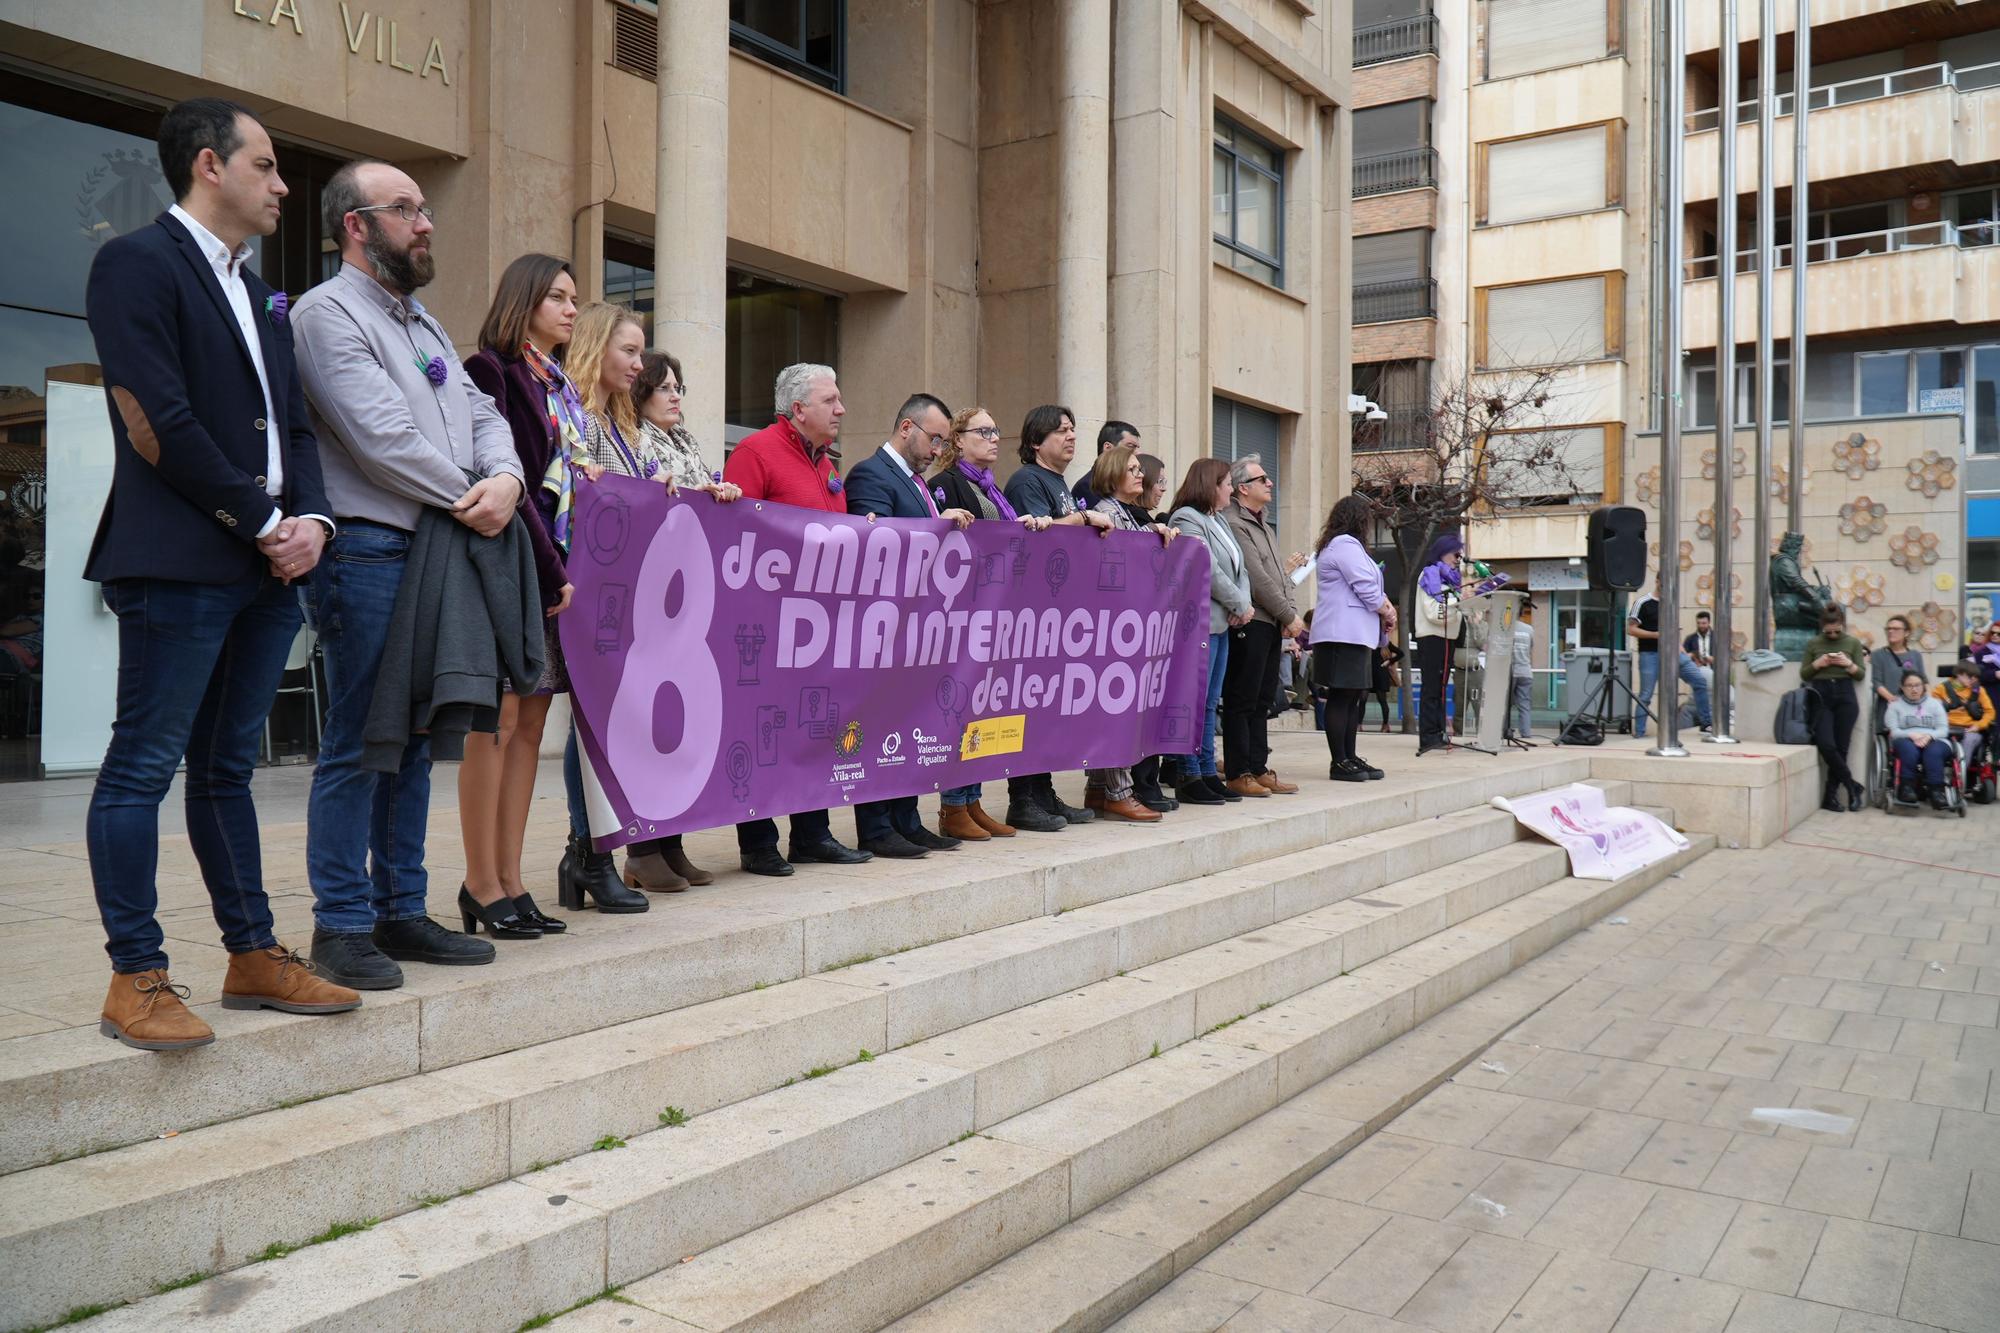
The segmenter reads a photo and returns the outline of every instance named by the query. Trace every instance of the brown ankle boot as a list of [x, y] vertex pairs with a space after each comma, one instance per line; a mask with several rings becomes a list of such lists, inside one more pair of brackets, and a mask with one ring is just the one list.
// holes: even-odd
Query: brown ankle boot
[[1277, 794], [1295, 794], [1300, 790], [1298, 786], [1278, 778], [1274, 771], [1267, 769], [1255, 776], [1255, 780], [1268, 791]]
[[1016, 829], [1012, 826], [994, 818], [984, 812], [979, 801], [974, 801], [965, 808], [973, 822], [993, 837], [1011, 837], [1016, 835]]
[[1101, 804], [1096, 807], [1103, 815], [1132, 822], [1146, 823], [1159, 822], [1162, 818], [1161, 814], [1150, 809], [1129, 795], [1120, 800], [1103, 799]]
[[272, 1009], [294, 1014], [329, 1014], [357, 1009], [361, 1003], [360, 994], [316, 974], [311, 963], [297, 953], [278, 944], [268, 948], [230, 955], [229, 967], [223, 984], [222, 1007], [234, 1010]]
[[655, 852], [627, 853], [623, 877], [624, 883], [631, 887], [650, 891], [676, 893], [685, 891], [689, 886], [689, 881], [673, 871], [662, 854]]
[[1245, 773], [1231, 779], [1225, 784], [1226, 790], [1240, 797], [1267, 798], [1272, 794], [1253, 775]]
[[968, 841], [981, 841], [990, 840], [991, 835], [971, 817], [969, 806], [945, 804], [941, 806], [939, 830], [943, 836]]
[[669, 869], [687, 881], [690, 886], [704, 886], [713, 883], [715, 877], [713, 873], [692, 864], [686, 856], [684, 851], [678, 844], [668, 848], [663, 854]]
[[131, 974], [114, 973], [100, 1021], [100, 1033], [134, 1048], [155, 1051], [182, 1050], [212, 1043], [214, 1031], [185, 1006], [188, 989], [172, 982], [164, 968]]

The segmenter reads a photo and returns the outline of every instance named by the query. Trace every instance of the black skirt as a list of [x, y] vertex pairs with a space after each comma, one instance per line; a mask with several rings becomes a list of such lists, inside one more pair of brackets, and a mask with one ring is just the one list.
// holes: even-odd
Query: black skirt
[[1322, 689], [1368, 690], [1371, 683], [1371, 659], [1376, 656], [1376, 650], [1365, 645], [1333, 642], [1313, 644], [1313, 667], [1315, 684]]

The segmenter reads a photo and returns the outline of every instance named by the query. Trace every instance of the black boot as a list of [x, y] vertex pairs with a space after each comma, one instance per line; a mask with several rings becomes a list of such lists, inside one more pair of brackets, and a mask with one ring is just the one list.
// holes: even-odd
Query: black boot
[[1051, 814], [1061, 818], [1071, 825], [1089, 823], [1096, 819], [1095, 811], [1071, 806], [1061, 800], [1055, 789], [1051, 775], [1041, 780], [1039, 795], [1045, 809]]
[[1069, 827], [1068, 821], [1048, 810], [1040, 801], [1037, 794], [1010, 800], [1005, 819], [1008, 825], [1019, 830], [1042, 833], [1062, 832]]
[[613, 855], [594, 851], [572, 832], [558, 869], [558, 901], [565, 910], [583, 910], [586, 897], [594, 901], [599, 911], [608, 914], [628, 914], [646, 912], [651, 903], [644, 893], [627, 887], [618, 876]]

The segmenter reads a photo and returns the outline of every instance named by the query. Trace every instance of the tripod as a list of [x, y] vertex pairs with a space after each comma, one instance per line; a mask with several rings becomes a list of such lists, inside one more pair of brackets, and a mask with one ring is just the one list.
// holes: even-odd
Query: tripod
[[1564, 743], [1562, 739], [1577, 718], [1591, 715], [1598, 724], [1600, 736], [1609, 734], [1615, 715], [1617, 698], [1621, 693], [1635, 711], [1648, 717], [1654, 716], [1650, 707], [1641, 701], [1617, 671], [1617, 654], [1607, 654], [1605, 670], [1601, 679], [1595, 684], [1579, 709], [1565, 720], [1554, 744], [1560, 746]]

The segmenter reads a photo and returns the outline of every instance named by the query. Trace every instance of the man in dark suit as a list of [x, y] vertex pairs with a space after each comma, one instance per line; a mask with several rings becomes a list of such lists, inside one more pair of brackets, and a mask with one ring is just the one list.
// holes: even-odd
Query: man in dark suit
[[[923, 476], [950, 436], [950, 411], [936, 396], [917, 392], [902, 405], [893, 435], [876, 453], [849, 469], [845, 492], [849, 513], [874, 518], [945, 518], [962, 528], [974, 521], [974, 515], [963, 509], [941, 509]], [[878, 856], [894, 858], [920, 857], [930, 850], [953, 850], [961, 845], [958, 839], [931, 833], [921, 822], [915, 795], [861, 803], [855, 808], [859, 846]]]
[[185, 757], [186, 826], [230, 960], [221, 998], [224, 1007], [328, 1014], [358, 1007], [359, 994], [314, 975], [310, 964], [277, 942], [262, 880], [258, 828], [249, 788], [263, 727], [302, 618], [293, 583], [312, 570], [331, 531], [317, 451], [284, 317], [285, 303], [249, 267], [248, 237], [273, 233], [285, 193], [268, 133], [247, 109], [204, 97], [175, 105], [163, 118], [158, 143], [162, 169], [179, 202], [151, 225], [102, 246], [89, 273], [85, 307], [103, 371], [115, 448], [113, 483], [85, 570], [119, 621], [119, 672], [113, 736], [97, 778], [87, 818], [88, 855], [114, 973], [100, 1025], [103, 1033], [142, 1050], [173, 1050], [210, 1043], [214, 1032], [182, 1003], [189, 991], [171, 982], [157, 912], [158, 806]]

